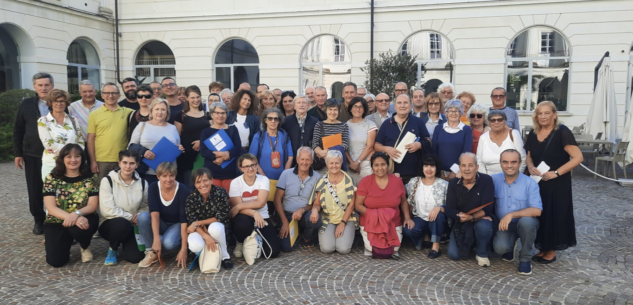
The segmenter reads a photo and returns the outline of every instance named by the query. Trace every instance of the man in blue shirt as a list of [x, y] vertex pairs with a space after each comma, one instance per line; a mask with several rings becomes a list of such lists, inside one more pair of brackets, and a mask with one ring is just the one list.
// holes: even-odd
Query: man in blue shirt
[[491, 98], [493, 106], [489, 110], [500, 110], [506, 113], [507, 118], [506, 123], [507, 126], [520, 132], [521, 132], [520, 128], [520, 124], [518, 114], [515, 109], [510, 108], [506, 106], [506, 100], [507, 96], [506, 91], [503, 87], [498, 87], [493, 89], [491, 93]]
[[406, 94], [401, 94], [396, 98], [395, 105], [396, 113], [390, 118], [384, 121], [377, 134], [374, 146], [375, 151], [385, 152], [394, 159], [399, 157], [401, 153], [396, 148], [402, 139], [410, 131], [418, 140], [405, 146], [406, 154], [400, 163], [395, 162], [394, 167], [394, 173], [399, 174], [405, 185], [412, 177], [416, 176], [419, 166], [419, 160], [427, 154], [431, 154], [432, 152], [428, 131], [421, 119], [411, 114], [411, 98]]
[[[304, 244], [311, 246], [317, 240], [318, 230], [321, 226], [321, 218], [315, 223], [311, 223], [310, 218], [312, 211], [312, 203], [308, 201], [315, 183], [322, 176], [317, 172], [312, 170], [311, 166], [313, 161], [314, 154], [311, 147], [303, 146], [297, 149], [297, 166], [286, 170], [282, 173], [277, 183], [276, 188], [277, 188], [274, 199], [274, 206], [281, 220], [277, 227], [280, 229], [279, 236], [282, 240], [282, 251], [289, 252], [293, 250], [290, 239], [290, 221], [295, 220], [298, 222], [299, 232], [295, 232], [296, 235], [302, 232]], [[297, 245], [299, 240], [297, 239], [294, 245]]]
[[516, 149], [507, 149], [501, 153], [500, 162], [503, 172], [491, 176], [495, 187], [496, 206], [496, 214], [499, 219], [499, 230], [493, 242], [493, 246], [496, 252], [502, 255], [502, 259], [506, 261], [514, 261], [514, 254], [517, 244], [517, 239], [521, 240], [522, 247], [519, 254], [519, 274], [526, 275], [531, 275], [531, 254], [539, 224], [536, 217], [541, 215], [542, 205], [538, 184], [534, 180], [520, 172], [521, 156]]

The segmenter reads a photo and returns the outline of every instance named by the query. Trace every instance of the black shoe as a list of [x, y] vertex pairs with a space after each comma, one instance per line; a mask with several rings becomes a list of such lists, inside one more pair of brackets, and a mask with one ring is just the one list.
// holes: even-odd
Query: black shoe
[[428, 255], [428, 258], [433, 259], [434, 259], [440, 256], [441, 254], [441, 250], [435, 251], [436, 250], [431, 250]]
[[231, 260], [230, 259], [226, 259], [222, 261], [222, 266], [223, 268], [229, 270], [227, 269], [231, 269], [233, 268], [233, 264]]
[[441, 236], [440, 243], [443, 244], [448, 243], [450, 240], [450, 235], [448, 234], [444, 234]]
[[539, 257], [536, 261], [537, 263], [544, 264], [548, 264], [552, 263], [556, 261], [556, 257], [555, 255], [552, 259], [548, 260], [543, 258], [544, 257]]
[[432, 242], [428, 241], [423, 241], [422, 244], [422, 249], [428, 249], [432, 248]]
[[40, 235], [44, 233], [43, 224], [44, 223], [36, 222], [35, 223], [32, 232], [32, 233], [36, 235]]

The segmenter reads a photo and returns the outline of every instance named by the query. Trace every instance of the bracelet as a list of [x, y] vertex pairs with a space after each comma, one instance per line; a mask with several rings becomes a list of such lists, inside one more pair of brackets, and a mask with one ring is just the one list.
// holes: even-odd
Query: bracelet
[[344, 223], [346, 226], [347, 222], [348, 221], [343, 220], [341, 220], [341, 223]]

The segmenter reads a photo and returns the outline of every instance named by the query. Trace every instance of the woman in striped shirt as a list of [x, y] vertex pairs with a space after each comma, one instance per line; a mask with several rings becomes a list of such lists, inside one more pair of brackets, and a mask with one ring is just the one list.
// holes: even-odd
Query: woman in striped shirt
[[[327, 119], [317, 123], [314, 129], [312, 144], [312, 147], [315, 153], [316, 157], [324, 159], [327, 153], [328, 149], [324, 149], [323, 143], [322, 139], [330, 135], [341, 134], [343, 151], [340, 152], [343, 154], [349, 149], [349, 129], [347, 125], [337, 119], [339, 113], [338, 104], [332, 101], [327, 101], [324, 106], [324, 109], [327, 115]], [[320, 169], [315, 169], [322, 175], [327, 172], [327, 168], [324, 167]], [[346, 170], [345, 164], [342, 170]]]

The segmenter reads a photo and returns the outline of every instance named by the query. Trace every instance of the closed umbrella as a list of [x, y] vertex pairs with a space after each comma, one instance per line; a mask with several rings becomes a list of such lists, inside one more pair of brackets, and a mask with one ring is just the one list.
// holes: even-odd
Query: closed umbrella
[[586, 134], [590, 134], [595, 135], [602, 131], [604, 138], [613, 142], [618, 138], [617, 131], [617, 115], [616, 100], [615, 96], [613, 70], [612, 72], [610, 57], [604, 57], [602, 64], [599, 69], [597, 80], [590, 108], [585, 126]]
[[[629, 111], [626, 115], [626, 117], [623, 138], [622, 136], [622, 141], [628, 142], [631, 143], [633, 139], [633, 112]], [[627, 149], [626, 160], [626, 164], [630, 164], [633, 163], [633, 145], [630, 144], [628, 147]], [[619, 163], [621, 164], [619, 165], [623, 167], [623, 163]]]

